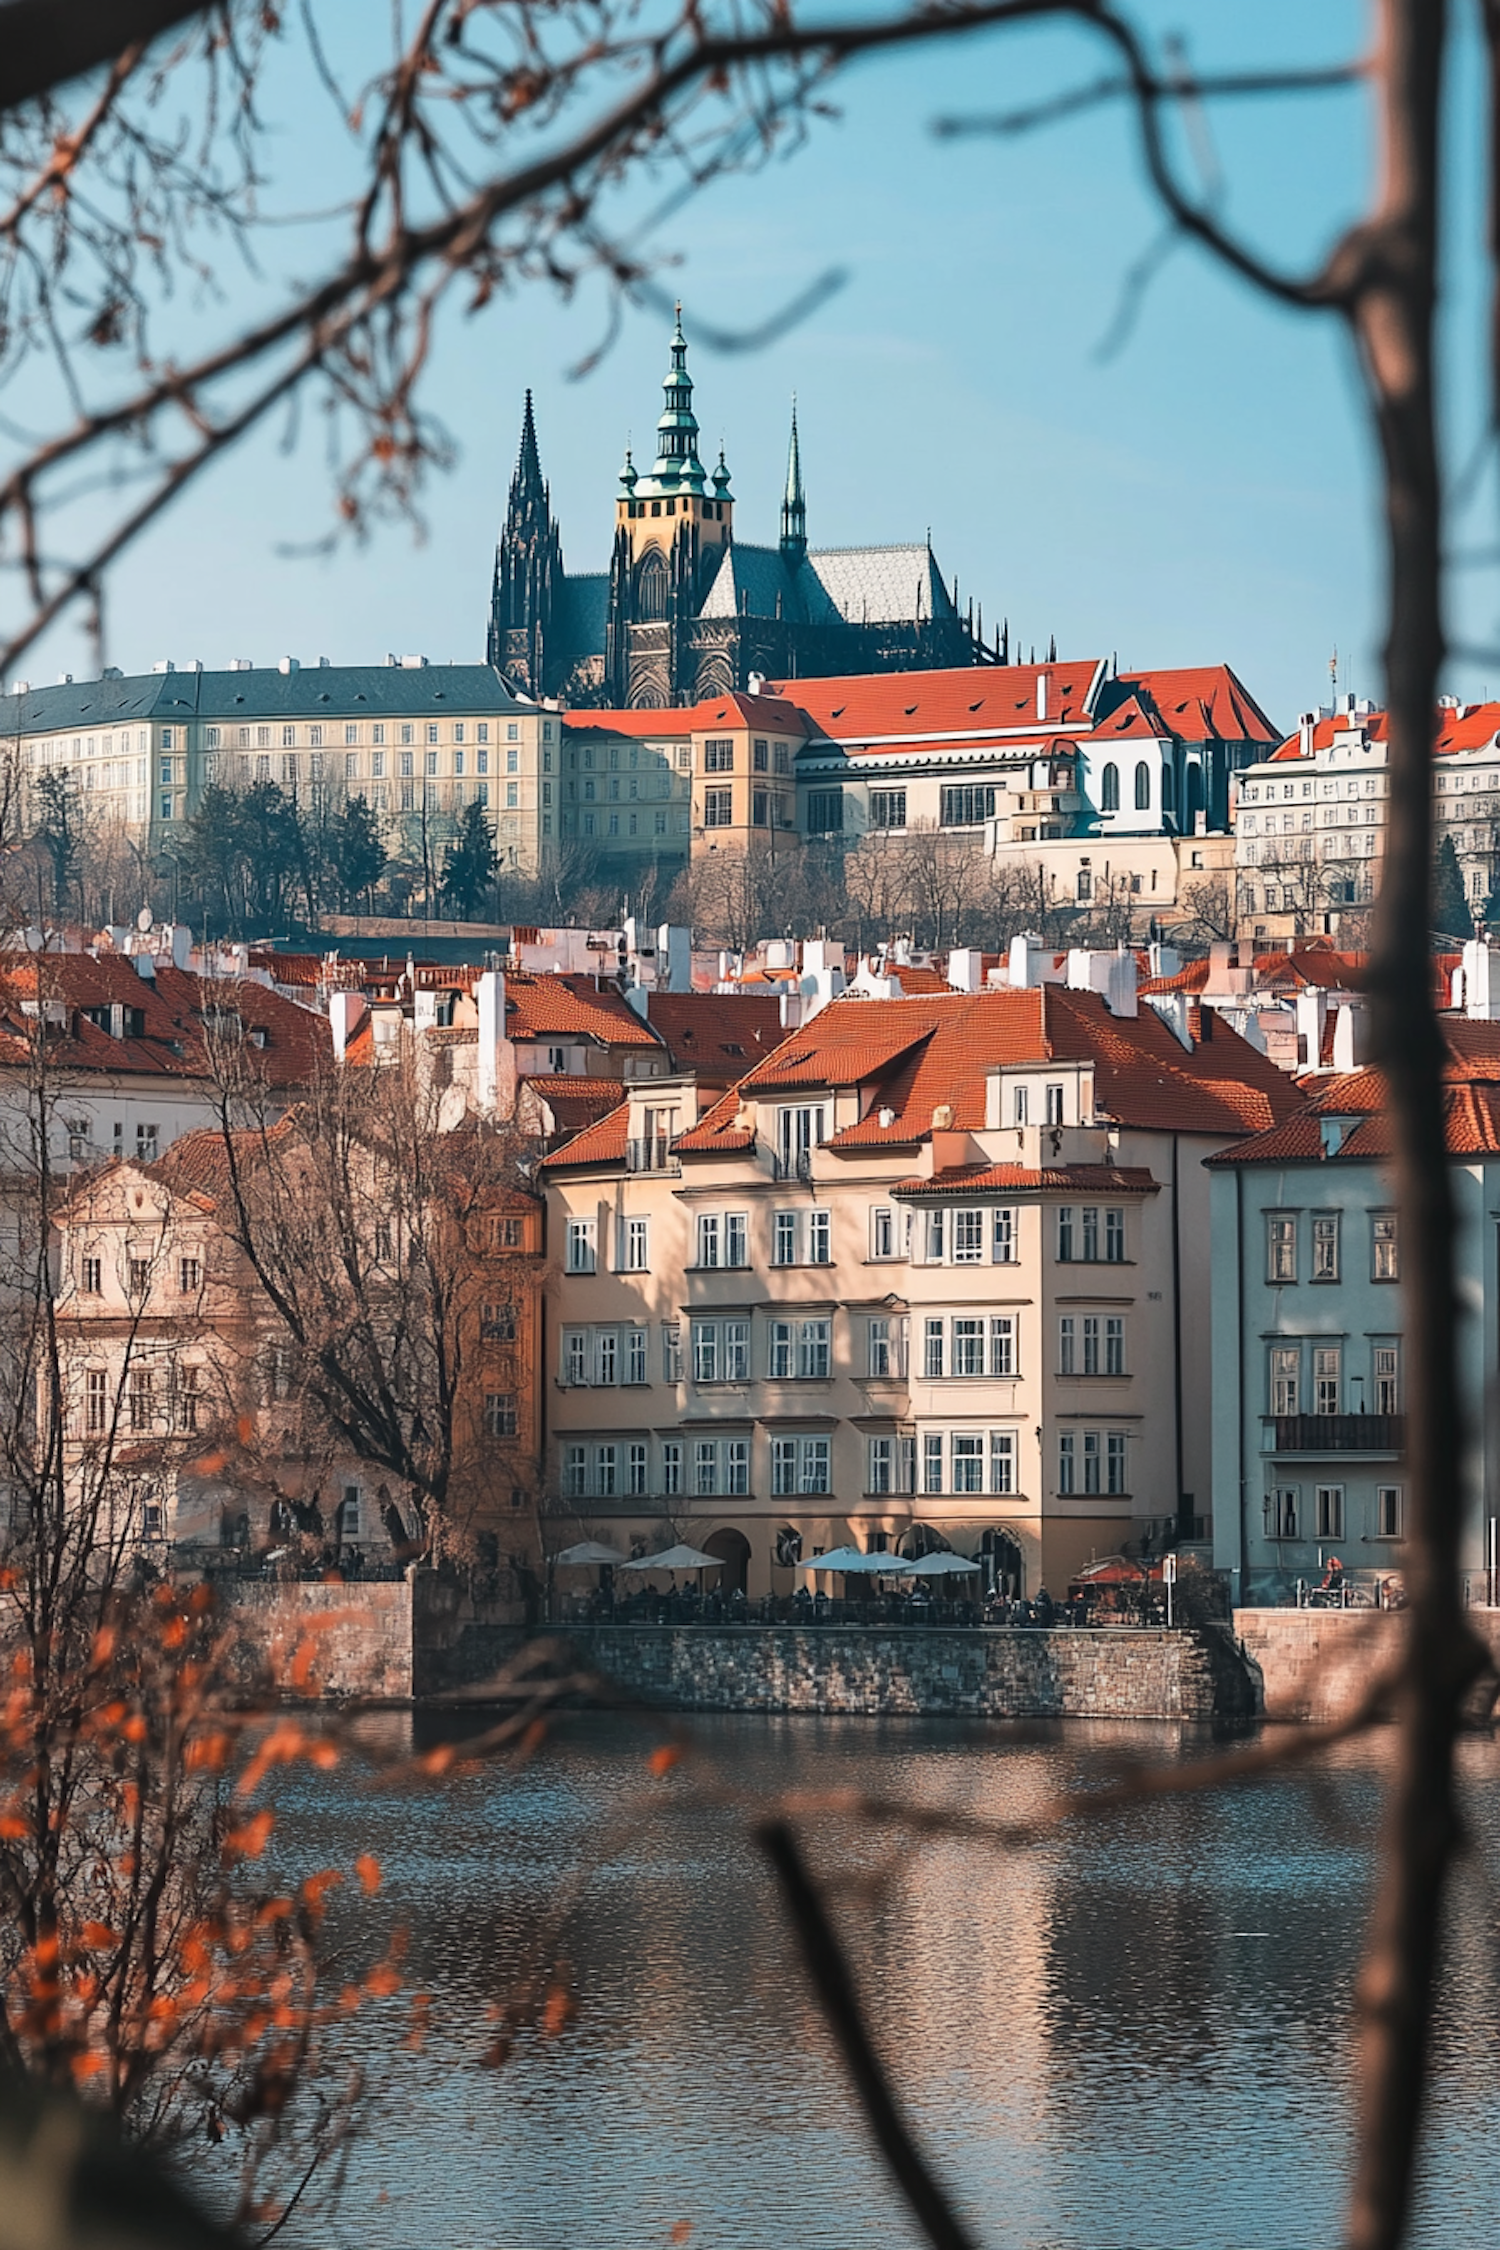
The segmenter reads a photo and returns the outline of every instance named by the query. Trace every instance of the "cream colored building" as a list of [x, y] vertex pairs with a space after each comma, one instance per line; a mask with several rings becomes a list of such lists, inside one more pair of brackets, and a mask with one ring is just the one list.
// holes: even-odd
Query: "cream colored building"
[[303, 666], [289, 657], [268, 668], [238, 661], [222, 672], [164, 663], [146, 675], [105, 674], [39, 688], [20, 680], [0, 703], [0, 739], [17, 759], [29, 808], [40, 775], [65, 769], [78, 787], [84, 818], [155, 850], [164, 849], [212, 782], [243, 788], [270, 781], [296, 797], [362, 795], [376, 811], [389, 849], [419, 848], [425, 823], [430, 847], [446, 841], [470, 802], [487, 808], [504, 865], [532, 871], [560, 830], [562, 716], [513, 693], [503, 675], [488, 665], [430, 665], [421, 657], [392, 658], [383, 666]]
[[1223, 1026], [1136, 1009], [1133, 959], [1107, 956], [1115, 1012], [1100, 992], [1062, 986], [831, 1003], [700, 1119], [691, 1082], [634, 1085], [616, 1110], [545, 1161], [552, 1275], [544, 1327], [552, 1427], [546, 1473], [560, 1548], [588, 1529], [640, 1545], [679, 1536], [719, 1554], [751, 1595], [794, 1590], [793, 1562], [842, 1545], [932, 1539], [987, 1558], [988, 1577], [1057, 1591], [1089, 1557], [1171, 1524], [1204, 1535], [1207, 1512], [1208, 1186], [1202, 1158], [1299, 1105], [1297, 1088]]

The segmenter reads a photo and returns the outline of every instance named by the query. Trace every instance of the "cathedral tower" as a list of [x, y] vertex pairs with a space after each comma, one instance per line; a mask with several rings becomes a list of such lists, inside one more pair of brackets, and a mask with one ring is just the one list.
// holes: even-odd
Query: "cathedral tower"
[[636, 471], [628, 449], [616, 494], [616, 527], [608, 596], [605, 676], [611, 692], [620, 703], [641, 701], [649, 674], [651, 701], [669, 702], [691, 689], [690, 629], [732, 537], [733, 497], [722, 451], [711, 481], [698, 455], [699, 432], [679, 303], [670, 350], [670, 366], [663, 383], [664, 406], [657, 425], [657, 456], [648, 474]]
[[504, 670], [514, 683], [537, 696], [544, 691], [552, 630], [563, 589], [564, 576], [560, 536], [550, 508], [550, 490], [542, 477], [530, 389], [526, 393], [519, 457], [511, 482], [506, 520], [496, 556], [487, 647], [488, 661]]
[[790, 570], [796, 571], [807, 558], [806, 509], [801, 470], [795, 394], [793, 400], [787, 479], [781, 508], [780, 554]]

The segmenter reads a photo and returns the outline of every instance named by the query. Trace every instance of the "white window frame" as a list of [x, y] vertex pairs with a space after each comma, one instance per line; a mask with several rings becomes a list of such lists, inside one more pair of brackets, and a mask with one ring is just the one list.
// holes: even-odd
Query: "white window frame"
[[565, 1250], [565, 1271], [570, 1274], [593, 1274], [597, 1269], [597, 1220], [593, 1218], [570, 1218], [566, 1221]]

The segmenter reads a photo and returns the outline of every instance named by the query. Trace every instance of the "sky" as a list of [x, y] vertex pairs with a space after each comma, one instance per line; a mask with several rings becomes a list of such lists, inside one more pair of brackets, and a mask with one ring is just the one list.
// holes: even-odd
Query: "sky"
[[[1003, 106], [1097, 76], [1102, 57], [1077, 34], [1051, 31], [983, 38], [863, 65], [841, 82], [840, 111], [784, 162], [715, 184], [650, 237], [661, 290], [682, 296], [706, 458], [726, 443], [742, 539], [774, 540], [792, 393], [796, 393], [813, 546], [931, 539], [941, 567], [1021, 644], [1071, 657], [1117, 654], [1122, 667], [1230, 662], [1280, 725], [1328, 695], [1335, 648], [1338, 688], [1377, 695], [1380, 575], [1367, 454], [1346, 347], [1334, 322], [1280, 311], [1185, 245], [1171, 249], [1111, 350], [1125, 276], [1160, 235], [1124, 117], [1100, 109], [1020, 140], [934, 138], [934, 116]], [[537, 283], [439, 328], [428, 396], [455, 444], [456, 466], [425, 489], [423, 537], [392, 525], [365, 547], [291, 557], [330, 529], [329, 483], [314, 417], [289, 449], [284, 429], [264, 430], [214, 467], [117, 566], [108, 590], [106, 660], [134, 671], [157, 661], [381, 661], [388, 652], [481, 659], [493, 554], [528, 384], [569, 568], [599, 570], [608, 563], [616, 475], [628, 435], [643, 461], [660, 404], [670, 315], [636, 308], [592, 375], [570, 379], [609, 325], [602, 290], [586, 285], [569, 304]], [[1212, 128], [1229, 217], [1286, 262], [1313, 257], [1365, 197], [1370, 167], [1361, 94], [1222, 104]], [[1323, 62], [1357, 52], [1364, 16], [1352, 0], [1261, 0], [1257, 7], [1202, 0], [1190, 17], [1195, 65]], [[1477, 244], [1457, 225], [1450, 260], [1448, 434], [1457, 463], [1480, 427], [1474, 356], [1481, 282]], [[315, 152], [330, 136], [307, 86], [286, 81], [273, 108], [272, 191], [311, 201], [326, 183]], [[715, 352], [699, 330], [755, 328], [833, 269], [843, 285], [789, 332], [759, 351]], [[25, 660], [33, 681], [91, 668], [81, 631], [63, 626]], [[1476, 161], [1461, 99], [1452, 171], [1466, 221]], [[333, 0], [349, 56], [379, 12]], [[1484, 642], [1486, 588], [1465, 583], [1464, 636]], [[1488, 686], [1484, 656], [1453, 668], [1462, 693]], [[1462, 527], [1480, 544], [1488, 486], [1477, 488]], [[225, 268], [230, 306], [253, 295]], [[1147, 7], [1160, 28], [1182, 18]]]

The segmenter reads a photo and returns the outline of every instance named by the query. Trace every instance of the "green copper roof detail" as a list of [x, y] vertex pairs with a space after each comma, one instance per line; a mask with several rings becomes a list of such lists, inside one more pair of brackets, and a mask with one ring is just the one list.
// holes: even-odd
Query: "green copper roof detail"
[[681, 307], [678, 303], [671, 347], [671, 364], [663, 383], [664, 408], [657, 425], [657, 455], [650, 475], [639, 480], [636, 492], [650, 496], [705, 492], [707, 481], [698, 453], [699, 426], [692, 407], [693, 384], [686, 365], [687, 347], [681, 324]]

